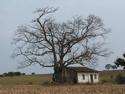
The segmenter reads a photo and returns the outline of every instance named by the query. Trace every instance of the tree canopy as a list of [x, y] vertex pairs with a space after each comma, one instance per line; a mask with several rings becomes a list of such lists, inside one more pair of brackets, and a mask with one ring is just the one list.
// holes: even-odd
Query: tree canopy
[[105, 67], [105, 69], [109, 70], [110, 69], [117, 69], [117, 66], [116, 65], [106, 64]]
[[85, 19], [84, 20], [81, 16], [75, 17], [67, 21], [62, 22], [58, 22], [54, 19], [52, 14], [56, 12], [58, 8], [41, 8], [35, 11], [38, 15], [33, 21], [32, 25], [28, 25], [19, 26], [16, 32], [15, 36], [14, 41], [17, 46], [17, 48], [13, 55], [13, 57], [20, 57], [22, 58], [21, 67], [24, 67], [29, 66], [33, 64], [38, 64], [43, 67], [54, 67], [54, 76], [56, 80], [59, 76], [60, 73], [62, 77], [63, 75], [64, 77], [63, 69], [69, 65], [74, 64], [79, 64], [83, 65], [87, 64], [94, 63], [98, 60], [98, 56], [105, 56], [109, 55], [108, 50], [103, 47], [104, 43], [103, 39], [105, 36], [109, 31], [103, 27], [105, 26], [104, 25], [102, 21], [99, 17], [94, 15], [90, 15]]
[[117, 67], [123, 67], [124, 70], [125, 68], [125, 58], [124, 60], [125, 56], [125, 52], [123, 55], [123, 58], [117, 58], [115, 62], [115, 65], [117, 65]]

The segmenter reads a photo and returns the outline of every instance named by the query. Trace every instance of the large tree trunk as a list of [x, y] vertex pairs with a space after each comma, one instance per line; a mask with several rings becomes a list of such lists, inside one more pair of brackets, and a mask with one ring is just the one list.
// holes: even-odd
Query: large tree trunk
[[60, 76], [59, 74], [60, 78], [60, 82], [62, 83], [65, 83], [65, 68], [63, 67], [61, 67]]
[[61, 83], [65, 83], [65, 68], [63, 67], [55, 67], [54, 69], [53, 80], [54, 82]]

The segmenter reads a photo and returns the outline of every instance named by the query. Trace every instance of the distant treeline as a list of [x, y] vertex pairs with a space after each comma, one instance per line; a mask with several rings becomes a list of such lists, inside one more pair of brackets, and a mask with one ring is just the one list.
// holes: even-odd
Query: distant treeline
[[8, 76], [15, 76], [26, 75], [25, 73], [17, 72], [10, 72], [6, 73], [2, 73], [4, 74], [0, 75], [1, 77]]

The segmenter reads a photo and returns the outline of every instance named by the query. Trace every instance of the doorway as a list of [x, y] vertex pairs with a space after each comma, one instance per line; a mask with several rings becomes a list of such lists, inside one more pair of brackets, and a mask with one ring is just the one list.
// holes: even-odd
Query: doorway
[[92, 84], [93, 82], [93, 76], [94, 75], [90, 74], [90, 80]]

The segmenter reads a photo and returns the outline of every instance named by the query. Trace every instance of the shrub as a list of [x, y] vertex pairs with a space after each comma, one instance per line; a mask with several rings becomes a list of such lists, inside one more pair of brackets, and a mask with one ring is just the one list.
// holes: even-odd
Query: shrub
[[103, 80], [102, 79], [100, 83], [103, 84], [107, 83], [108, 81], [104, 79]]
[[32, 71], [31, 75], [35, 75], [34, 71], [33, 73]]
[[125, 84], [125, 78], [122, 74], [118, 74], [115, 79], [116, 80], [114, 80], [116, 84]]
[[20, 76], [21, 74], [21, 72], [13, 72], [14, 76]]
[[22, 75], [27, 75], [24, 73], [22, 73]]
[[9, 77], [16, 76], [25, 75], [25, 73], [17, 72], [9, 72], [7, 73], [3, 73], [3, 76], [11, 76]]

